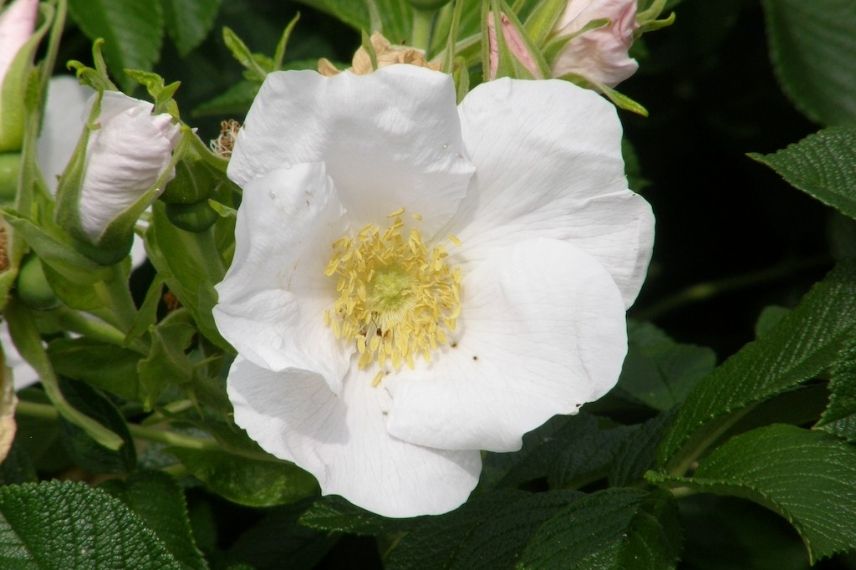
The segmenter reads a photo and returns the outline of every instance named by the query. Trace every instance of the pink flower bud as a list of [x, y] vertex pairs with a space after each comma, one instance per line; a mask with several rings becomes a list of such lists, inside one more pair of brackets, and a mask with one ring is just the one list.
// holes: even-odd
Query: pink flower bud
[[0, 87], [8, 71], [14, 58], [33, 33], [37, 16], [38, 0], [16, 0], [0, 13]]
[[[570, 0], [554, 29], [557, 36], [569, 36], [580, 34], [569, 41], [553, 63], [553, 75], [558, 77], [568, 74], [577, 74], [593, 82], [607, 85], [612, 87], [631, 76], [638, 68], [638, 63], [627, 54], [633, 42], [633, 35], [638, 26], [636, 19], [637, 0]], [[591, 21], [608, 18], [609, 24], [603, 27], [579, 33]]]
[[[534, 78], [541, 78], [541, 74], [537, 64], [527, 48], [525, 42], [516, 28], [505, 14], [501, 14], [500, 19], [504, 40], [509, 51]], [[487, 18], [489, 45], [489, 79], [493, 81], [496, 77], [500, 57], [495, 28], [495, 18], [493, 12], [488, 12]]]

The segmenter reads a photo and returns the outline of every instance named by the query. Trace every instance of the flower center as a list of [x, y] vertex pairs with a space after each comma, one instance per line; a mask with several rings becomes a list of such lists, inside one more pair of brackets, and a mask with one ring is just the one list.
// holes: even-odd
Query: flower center
[[[372, 385], [380, 384], [388, 363], [397, 371], [404, 363], [413, 369], [415, 357], [420, 356], [429, 362], [435, 349], [451, 342], [450, 334], [455, 328], [460, 309], [462, 275], [460, 269], [447, 264], [448, 253], [442, 245], [430, 247], [425, 244], [419, 229], [405, 230], [404, 208], [389, 214], [390, 224], [385, 230], [373, 224], [366, 225], [354, 236], [344, 236], [333, 243], [333, 252], [324, 274], [337, 280], [338, 297], [331, 308], [324, 311], [324, 320], [338, 339], [354, 342], [359, 353], [358, 366], [362, 369], [379, 366]], [[453, 235], [448, 239], [457, 246], [460, 242]], [[414, 214], [414, 220], [422, 219]]]

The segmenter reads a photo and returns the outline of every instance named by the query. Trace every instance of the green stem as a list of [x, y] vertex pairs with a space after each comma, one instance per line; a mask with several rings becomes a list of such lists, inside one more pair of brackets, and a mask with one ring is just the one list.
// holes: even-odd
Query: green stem
[[41, 337], [29, 310], [16, 301], [10, 301], [6, 308], [6, 316], [13, 341], [19, 352], [38, 374], [46, 395], [61, 416], [71, 423], [82, 429], [100, 444], [112, 450], [118, 450], [124, 443], [122, 439], [102, 424], [79, 411], [68, 402], [60, 389], [58, 379], [43, 346]]
[[114, 323], [123, 331], [129, 331], [135, 321], [137, 310], [129, 289], [127, 281], [118, 264], [111, 267], [111, 277], [107, 280], [95, 284], [96, 292], [112, 311]]
[[[71, 309], [62, 307], [56, 311], [60, 323], [64, 328], [90, 338], [100, 341], [121, 346], [125, 346], [125, 342], [126, 334], [113, 326], [100, 320], [91, 318]], [[142, 349], [144, 354], [148, 354], [142, 347], [133, 347]]]
[[830, 263], [830, 258], [823, 256], [792, 262], [787, 262], [754, 272], [712, 281], [697, 283], [669, 297], [650, 306], [635, 312], [634, 317], [640, 320], [652, 320], [660, 317], [677, 309], [693, 303], [705, 301], [722, 294], [733, 291], [777, 281], [796, 273], [821, 266]]
[[422, 49], [427, 52], [429, 48], [434, 11], [424, 10], [413, 7], [413, 21], [411, 35], [411, 46]]
[[[234, 448], [230, 446], [226, 446], [211, 438], [202, 438], [133, 423], [127, 423], [129, 431], [134, 438], [157, 442], [173, 447], [194, 450], [224, 452], [234, 455], [260, 461], [276, 461], [271, 457], [265, 454]], [[16, 408], [17, 414], [53, 421], [59, 420], [60, 414], [54, 406], [24, 400], [20, 400]]]

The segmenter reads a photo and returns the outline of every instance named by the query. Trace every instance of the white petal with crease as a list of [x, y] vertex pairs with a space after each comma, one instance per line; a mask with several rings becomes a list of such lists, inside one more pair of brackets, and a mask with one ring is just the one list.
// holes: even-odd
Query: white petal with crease
[[387, 376], [383, 381], [394, 395], [389, 427], [391, 434], [414, 443], [451, 449], [483, 449], [493, 451], [513, 451], [520, 448], [522, 435], [544, 423], [553, 415], [575, 413], [581, 404], [598, 399], [615, 385], [627, 349], [623, 302], [615, 283], [595, 259], [569, 243], [541, 238], [499, 250], [475, 265], [465, 278], [461, 334], [455, 348], [449, 348], [426, 365]]
[[417, 446], [394, 438], [387, 433], [385, 411], [389, 405], [389, 396], [384, 389], [371, 387], [371, 373], [353, 373], [346, 379], [341, 397], [336, 397], [316, 374], [296, 369], [274, 372], [258, 367], [238, 357], [229, 374], [228, 393], [235, 409], [235, 421], [266, 450], [281, 458], [294, 462], [317, 477], [324, 494], [339, 494], [359, 506], [388, 517], [405, 517], [446, 512], [463, 503], [477, 483], [481, 465], [479, 451], [446, 451]]
[[612, 276], [622, 293], [626, 306], [630, 306], [636, 297], [646, 274], [652, 248], [654, 219], [649, 205], [644, 199], [628, 190], [620, 148], [621, 126], [613, 106], [594, 93], [562, 81], [514, 81], [503, 79], [481, 85], [467, 95], [459, 108], [467, 152], [477, 169], [473, 188], [455, 222], [467, 256], [479, 257], [478, 248], [507, 245], [533, 237], [547, 237], [569, 241], [595, 256]]
[[273, 169], [289, 164], [322, 161], [326, 163], [343, 203], [356, 223], [385, 223], [387, 214], [402, 207], [423, 216], [426, 232], [431, 233], [451, 218], [466, 192], [473, 170], [465, 156], [455, 102], [455, 90], [450, 76], [407, 65], [394, 65], [368, 75], [358, 76], [348, 72], [326, 78], [312, 71], [270, 73], [254, 101], [238, 137], [228, 170], [230, 178], [241, 186]]

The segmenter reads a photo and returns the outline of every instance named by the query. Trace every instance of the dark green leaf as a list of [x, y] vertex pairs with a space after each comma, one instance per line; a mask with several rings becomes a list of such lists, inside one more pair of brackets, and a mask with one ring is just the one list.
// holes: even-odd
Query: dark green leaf
[[747, 407], [787, 390], [814, 376], [834, 362], [841, 344], [856, 323], [856, 266], [843, 262], [807, 294], [796, 308], [763, 337], [747, 345], [699, 383], [681, 408], [659, 451], [658, 457], [661, 463], [667, 462], [681, 470], [704, 441], [709, 441], [727, 429]]
[[304, 502], [296, 504], [278, 508], [269, 513], [256, 525], [240, 536], [228, 552], [228, 560], [234, 563], [242, 562], [250, 565], [257, 570], [278, 570], [282, 568], [283, 561], [287, 560], [289, 570], [314, 569], [320, 560], [339, 539], [335, 533], [318, 532], [302, 526], [297, 522], [306, 505]]
[[789, 520], [801, 535], [812, 561], [856, 547], [856, 495], [853, 491], [853, 483], [856, 479], [856, 449], [827, 434], [806, 430], [790, 425], [777, 424], [748, 432], [732, 439], [714, 451], [702, 461], [692, 478], [670, 478], [651, 473], [649, 479], [675, 485], [686, 485], [703, 491], [746, 498], [774, 510]]
[[753, 503], [740, 499], [703, 494], [699, 494], [680, 499], [678, 504], [685, 532], [684, 548], [681, 557], [683, 565], [694, 570], [731, 570], [740, 569], [763, 570], [809, 570], [809, 565], [805, 550], [792, 527], [778, 515]]
[[427, 520], [427, 517], [396, 519], [387, 518], [365, 510], [352, 504], [342, 497], [333, 495], [320, 498], [312, 504], [300, 518], [300, 523], [305, 526], [319, 530], [336, 531], [352, 534], [372, 536], [397, 532], [410, 528], [420, 521]]
[[514, 486], [546, 476], [551, 487], [578, 487], [604, 477], [607, 473], [619, 445], [634, 431], [633, 427], [612, 425], [607, 421], [585, 413], [574, 416], [558, 416], [536, 430], [524, 436], [524, 445], [521, 451], [512, 453], [487, 453], [484, 459], [485, 469], [488, 478], [495, 481], [482, 481], [482, 485]]
[[[38, 478], [36, 470], [26, 448], [22, 443], [20, 437], [17, 436], [11, 447], [5, 459], [0, 464], [0, 485], [5, 485], [30, 482], [36, 482]], [[16, 433], [21, 434], [20, 430]], [[15, 421], [19, 421], [18, 417]]]
[[232, 85], [222, 93], [196, 107], [193, 112], [193, 117], [201, 117], [215, 115], [223, 115], [239, 117], [244, 117], [251, 105], [259, 88], [259, 83], [246, 80], [242, 80]]
[[220, 0], [161, 0], [166, 28], [169, 35], [175, 43], [180, 55], [184, 56], [200, 44], [211, 30], [220, 7]]
[[200, 570], [208, 569], [208, 565], [195, 545], [190, 527], [184, 495], [175, 481], [168, 475], [157, 472], [137, 472], [124, 481], [112, 480], [105, 483], [101, 488], [120, 500], [143, 520], [176, 559], [187, 569]]
[[62, 376], [82, 381], [128, 400], [137, 400], [139, 396], [139, 380], [136, 368], [141, 355], [137, 352], [86, 338], [61, 338], [50, 342], [47, 352], [55, 371]]
[[178, 458], [191, 474], [202, 481], [209, 490], [235, 503], [256, 507], [272, 506], [291, 503], [311, 495], [317, 492], [317, 483], [312, 476], [292, 464], [274, 460], [254, 459], [240, 457], [226, 452], [197, 450], [180, 448], [168, 448], [169, 452]]
[[758, 318], [755, 325], [755, 337], [759, 338], [775, 328], [775, 326], [790, 312], [789, 308], [773, 305], [764, 308]]
[[677, 343], [661, 330], [649, 323], [638, 323], [631, 321], [628, 325], [628, 335], [629, 347], [619, 380], [618, 388], [635, 399], [657, 410], [666, 410], [684, 401], [689, 393], [698, 381], [715, 368], [716, 360], [715, 354], [711, 349], [694, 345]]
[[828, 432], [844, 438], [851, 442], [856, 441], [856, 337], [850, 339], [843, 349], [833, 370], [829, 386], [831, 392], [828, 406], [822, 415], [816, 426]]
[[77, 465], [95, 473], [122, 473], [132, 471], [136, 464], [136, 450], [125, 420], [121, 413], [106, 397], [84, 383], [73, 381], [64, 381], [61, 385], [63, 393], [70, 404], [88, 417], [94, 419], [120, 437], [124, 443], [116, 452], [99, 445], [84, 430], [61, 418], [63, 443], [67, 451]]
[[638, 429], [623, 441], [616, 451], [615, 458], [609, 474], [609, 482], [611, 486], [629, 486], [642, 480], [645, 472], [655, 464], [657, 449], [665, 432], [674, 416], [674, 412], [664, 412], [642, 424]]
[[125, 67], [150, 71], [159, 58], [163, 35], [163, 16], [160, 1], [140, 2], [136, 0], [70, 0], [69, 7], [72, 16], [83, 31], [92, 41], [102, 37], [105, 41], [103, 50], [111, 72], [126, 90], [132, 88], [133, 84], [124, 73]]
[[856, 127], [848, 126], [840, 126], [822, 130], [782, 150], [767, 155], [749, 154], [752, 158], [772, 168], [790, 184], [828, 205], [832, 206], [851, 218], [856, 218]]
[[471, 570], [499, 570], [512, 568], [531, 535], [541, 524], [582, 495], [573, 491], [557, 491], [535, 494], [509, 490], [477, 496], [455, 511], [441, 516], [429, 518], [402, 538], [387, 560], [387, 568], [391, 570], [413, 569], [418, 570], [444, 569]]
[[521, 557], [517, 568], [601, 570], [666, 570], [674, 567], [679, 553], [681, 538], [676, 509], [670, 495], [664, 493], [652, 494], [641, 489], [615, 488], [588, 495], [566, 507], [541, 526], [527, 546]]
[[383, 34], [393, 43], [405, 43], [409, 41], [412, 22], [412, 12], [409, 2], [398, 0], [373, 0], [365, 1], [343, 0], [299, 0], [300, 2], [328, 13], [357, 30], [364, 30], [368, 32], [378, 31], [372, 25], [372, 17], [370, 3], [376, 5], [377, 15], [381, 21]]
[[94, 568], [123, 568], [173, 570], [183, 570], [181, 566], [143, 521], [118, 500], [101, 491], [80, 483], [60, 482], [45, 482], [38, 484], [11, 485], [0, 487], [0, 516], [0, 567], [12, 569], [59, 570]]
[[770, 54], [776, 73], [784, 91], [801, 111], [814, 120], [825, 124], [856, 123], [856, 66], [852, 65], [856, 58], [856, 4], [849, 0], [764, 0]]

